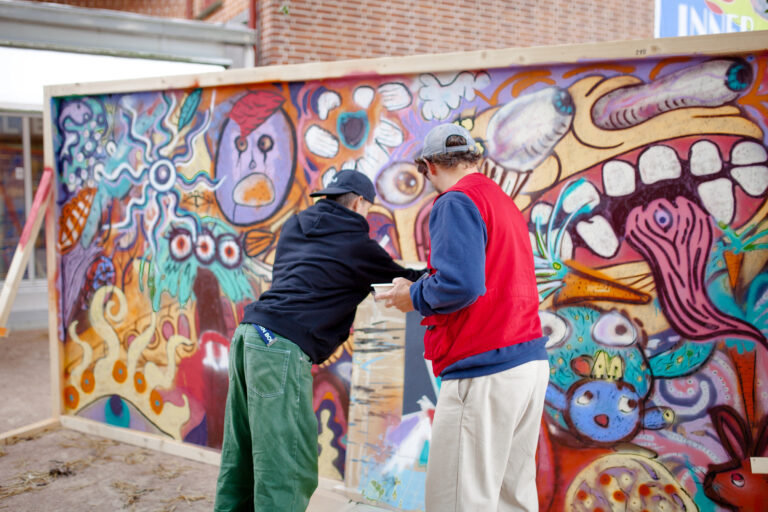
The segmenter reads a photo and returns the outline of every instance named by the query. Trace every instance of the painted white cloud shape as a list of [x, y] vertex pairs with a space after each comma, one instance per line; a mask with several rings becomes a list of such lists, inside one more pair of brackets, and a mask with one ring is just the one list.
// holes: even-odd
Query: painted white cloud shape
[[481, 90], [490, 84], [490, 76], [484, 72], [476, 74], [467, 71], [463, 71], [457, 74], [453, 73], [443, 74], [422, 74], [419, 78], [420, 85], [418, 95], [423, 102], [421, 112], [424, 120], [445, 120], [453, 109], [457, 108], [463, 98], [469, 101], [475, 100], [475, 90]]

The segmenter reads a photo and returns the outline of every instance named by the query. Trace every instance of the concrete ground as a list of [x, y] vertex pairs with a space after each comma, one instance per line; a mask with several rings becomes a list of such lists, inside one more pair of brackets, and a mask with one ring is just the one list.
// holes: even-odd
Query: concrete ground
[[[47, 512], [77, 510], [102, 511], [109, 510], [154, 511], [207, 511], [212, 510], [218, 467], [64, 429], [59, 429], [25, 438], [11, 444], [0, 446], [0, 511], [43, 511]], [[4, 398], [0, 404], [0, 434], [51, 417], [50, 378], [47, 331], [13, 331], [8, 338], [0, 338], [0, 389]], [[343, 495], [340, 490], [341, 482], [322, 479], [309, 505], [308, 512], [372, 512], [390, 510], [357, 503]]]

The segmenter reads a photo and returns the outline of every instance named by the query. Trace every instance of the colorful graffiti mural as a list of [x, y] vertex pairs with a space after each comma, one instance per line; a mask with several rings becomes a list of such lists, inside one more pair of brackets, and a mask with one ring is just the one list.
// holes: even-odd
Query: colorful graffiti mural
[[[398, 259], [423, 262], [428, 248], [428, 215], [436, 193], [412, 164], [424, 134], [437, 123], [451, 121], [469, 128], [483, 154], [481, 170], [512, 196], [528, 220], [552, 373], [537, 458], [542, 510], [659, 510], [751, 510], [768, 488], [768, 478], [749, 473], [748, 457], [767, 454], [768, 393], [764, 390], [768, 377], [768, 53], [727, 57], [682, 57], [390, 76], [377, 76], [57, 98], [53, 100], [54, 147], [58, 180], [60, 337], [64, 352], [65, 412], [212, 447], [221, 443], [229, 339], [247, 304], [269, 287], [276, 239], [286, 218], [310, 204], [308, 195], [342, 169], [354, 169], [372, 178], [380, 195], [368, 218], [372, 237]], [[403, 373], [405, 323], [389, 318], [391, 329], [368, 329], [381, 312], [366, 306], [357, 317], [356, 334], [330, 361], [314, 370], [322, 474], [353, 481], [364, 496], [407, 509], [421, 509], [433, 400], [418, 400]], [[390, 377], [400, 381], [380, 399], [369, 398]], [[347, 442], [357, 435], [365, 422], [365, 442]]]

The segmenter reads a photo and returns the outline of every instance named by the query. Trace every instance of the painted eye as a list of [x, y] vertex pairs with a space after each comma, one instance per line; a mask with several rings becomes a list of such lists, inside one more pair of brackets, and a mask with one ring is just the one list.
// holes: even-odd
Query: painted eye
[[539, 311], [539, 316], [543, 335], [549, 337], [545, 348], [553, 348], [562, 344], [567, 337], [568, 333], [568, 326], [563, 318], [556, 314], [546, 311]]
[[383, 200], [395, 205], [406, 205], [416, 200], [424, 189], [424, 178], [418, 171], [415, 165], [410, 163], [401, 162], [393, 165], [381, 172], [376, 181], [376, 186]]
[[216, 254], [216, 246], [214, 238], [208, 233], [204, 233], [197, 237], [195, 248], [195, 254], [200, 262], [206, 264], [212, 262]]
[[150, 183], [152, 187], [161, 192], [169, 191], [174, 186], [176, 178], [176, 173], [174, 165], [170, 160], [163, 159], [157, 161], [151, 166], [149, 174]]
[[226, 268], [235, 268], [240, 265], [241, 261], [242, 252], [237, 240], [233, 235], [226, 234], [219, 236], [217, 246], [218, 259]]
[[621, 412], [627, 414], [631, 412], [636, 409], [638, 404], [636, 400], [626, 396], [627, 395], [622, 395], [619, 401], [618, 407]]
[[186, 229], [176, 228], [171, 233], [169, 239], [171, 257], [177, 261], [184, 261], [192, 254], [193, 246], [192, 240], [190, 234]]
[[596, 342], [609, 346], [626, 346], [630, 345], [636, 341], [637, 335], [636, 330], [630, 321], [622, 314], [616, 311], [611, 312], [601, 315], [597, 322], [592, 326], [592, 335]]
[[744, 487], [745, 483], [745, 479], [743, 475], [739, 473], [732, 473], [731, 476], [731, 481], [735, 486], [740, 488]]
[[664, 231], [668, 231], [672, 225], [673, 221], [672, 215], [669, 211], [662, 207], [660, 207], [653, 213], [654, 220], [660, 228], [661, 227]]
[[259, 149], [262, 153], [266, 153], [273, 149], [274, 143], [272, 137], [268, 135], [261, 135], [258, 140], [257, 145]]
[[740, 60], [731, 65], [726, 72], [726, 86], [732, 91], [737, 92], [742, 91], [748, 87], [752, 83], [753, 77], [752, 68], [745, 62]]
[[585, 391], [582, 395], [577, 398], [576, 403], [580, 405], [587, 405], [591, 402], [594, 397], [593, 393], [590, 391]]
[[238, 151], [239, 152], [241, 153], [247, 150], [248, 144], [247, 139], [240, 136], [235, 137], [235, 146]]

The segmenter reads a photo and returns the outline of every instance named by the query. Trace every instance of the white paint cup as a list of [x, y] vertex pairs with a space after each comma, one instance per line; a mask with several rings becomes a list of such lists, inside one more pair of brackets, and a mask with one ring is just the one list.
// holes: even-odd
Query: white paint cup
[[373, 287], [375, 296], [390, 291], [394, 287], [394, 283], [379, 283], [375, 284], [370, 285]]

